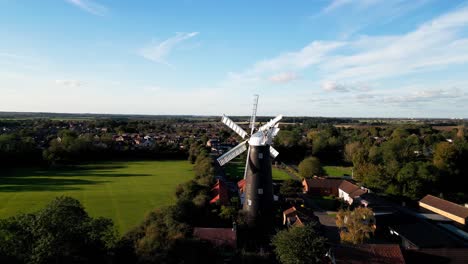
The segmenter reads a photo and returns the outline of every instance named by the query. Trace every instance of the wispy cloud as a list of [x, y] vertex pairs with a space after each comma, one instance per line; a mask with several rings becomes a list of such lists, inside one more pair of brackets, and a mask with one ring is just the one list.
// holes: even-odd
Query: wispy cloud
[[278, 83], [285, 83], [293, 81], [298, 79], [299, 77], [296, 73], [292, 72], [281, 72], [283, 73], [276, 74], [269, 77], [269, 79], [271, 82]]
[[437, 101], [448, 99], [453, 99], [462, 97], [466, 94], [463, 91], [457, 88], [450, 88], [446, 89], [429, 89], [413, 91], [402, 95], [389, 95], [383, 98], [383, 102], [394, 103], [404, 104], [411, 103], [431, 103]]
[[64, 0], [67, 2], [85, 11], [94, 15], [100, 16], [104, 16], [108, 12], [108, 8], [105, 6], [95, 2], [96, 1], [88, 0]]
[[352, 3], [352, 0], [332, 0], [329, 5], [326, 6], [323, 10], [324, 13], [327, 13], [349, 4]]
[[[351, 54], [341, 55], [338, 54], [322, 62], [321, 69], [325, 73], [334, 79], [372, 80], [397, 76], [410, 73], [426, 71], [438, 67], [464, 63], [468, 63], [468, 40], [462, 33], [467, 31], [468, 23], [468, 7], [442, 16], [435, 19], [422, 25], [415, 30], [406, 34], [392, 37], [385, 45], [376, 45], [376, 47], [359, 50]], [[372, 41], [372, 36], [367, 41]], [[353, 45], [352, 42], [347, 45]]]
[[321, 86], [323, 90], [330, 92], [349, 92], [350, 89], [345, 85], [332, 81], [324, 81]]
[[355, 34], [368, 27], [372, 28], [378, 25], [384, 25], [392, 22], [399, 18], [404, 16], [426, 5], [435, 0], [413, 0], [409, 1], [395, 0], [332, 0], [317, 14], [310, 17], [313, 18], [332, 18], [337, 25], [334, 30], [341, 38], [345, 39]]
[[423, 24], [412, 31], [401, 35], [375, 36], [365, 36], [346, 41], [314, 41], [299, 50], [286, 52], [272, 58], [259, 61], [240, 73], [230, 73], [238, 79], [261, 80], [278, 72], [296, 72], [306, 79], [310, 68], [314, 68], [314, 78], [321, 78], [322, 88], [328, 91], [342, 91], [349, 90], [348, 84], [370, 83], [381, 80], [410, 74], [427, 72], [468, 63], [468, 39], [466, 35], [468, 31], [468, 8], [463, 8], [448, 13]]
[[[334, 50], [345, 44], [341, 42], [323, 41], [314, 41], [297, 51], [287, 52], [270, 59], [266, 59], [258, 62], [241, 73], [230, 73], [230, 79], [237, 81], [247, 81], [268, 79], [271, 81], [276, 81], [289, 79], [292, 80], [291, 72], [304, 69], [312, 65], [320, 63]], [[278, 72], [283, 72], [278, 76], [273, 75]]]
[[159, 63], [170, 65], [166, 60], [166, 59], [175, 47], [184, 41], [197, 36], [200, 32], [192, 32], [190, 33], [176, 33], [176, 35], [161, 42], [153, 43], [147, 46], [140, 50], [140, 55], [149, 60]]
[[55, 83], [58, 85], [68, 87], [78, 87], [82, 85], [82, 82], [81, 82], [77, 80], [70, 80], [58, 79], [60, 80], [55, 80]]
[[27, 57], [20, 55], [12, 53], [2, 52], [0, 52], [0, 57], [8, 58], [13, 59], [23, 59]]

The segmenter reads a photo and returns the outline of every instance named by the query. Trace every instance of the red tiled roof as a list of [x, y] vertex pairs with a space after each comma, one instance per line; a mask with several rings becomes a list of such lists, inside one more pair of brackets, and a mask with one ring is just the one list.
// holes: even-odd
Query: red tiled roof
[[348, 194], [350, 194], [358, 189], [360, 189], [359, 186], [356, 185], [348, 181], [344, 180], [343, 180], [339, 186], [339, 190], [340, 189]]
[[287, 216], [288, 215], [293, 213], [297, 213], [295, 212], [297, 211], [295, 207], [294, 206], [290, 208], [284, 211], [283, 210], [283, 214]]
[[369, 263], [390, 264], [406, 264], [401, 250], [398, 244], [363, 244], [358, 246], [350, 246], [340, 245], [333, 248], [334, 257], [335, 257], [336, 264], [365, 264]]
[[210, 204], [213, 203], [217, 202], [218, 200], [222, 203], [221, 204], [225, 205], [229, 203], [229, 196], [227, 188], [224, 182], [219, 180], [217, 180], [217, 182], [215, 186], [211, 189], [212, 195], [214, 195], [214, 198], [210, 200]]
[[212, 204], [212, 203], [216, 203], [220, 198], [219, 194], [218, 196], [217, 194], [215, 197], [211, 199], [209, 203]]
[[295, 219], [296, 217], [296, 219], [292, 226], [304, 226], [304, 223], [303, 223], [298, 215], [296, 215]]
[[356, 190], [349, 194], [351, 196], [349, 197], [355, 198], [353, 197], [358, 197], [366, 193], [367, 193], [367, 191], [360, 188]]
[[462, 206], [457, 204], [437, 197], [431, 195], [427, 195], [419, 201], [419, 203], [423, 203], [432, 207], [434, 207], [443, 211], [447, 212], [451, 214], [465, 219], [468, 218], [468, 208]]
[[193, 236], [202, 240], [206, 240], [211, 242], [216, 246], [229, 246], [233, 248], [237, 248], [237, 235], [235, 231], [230, 228], [205, 228], [195, 227], [193, 232]]
[[244, 192], [245, 184], [246, 184], [246, 180], [245, 179], [241, 179], [243, 180], [238, 181], [237, 185], [240, 191], [243, 192]]
[[315, 177], [311, 179], [305, 179], [305, 182], [308, 186], [308, 188], [338, 188], [343, 180], [339, 179], [331, 179], [316, 177]]

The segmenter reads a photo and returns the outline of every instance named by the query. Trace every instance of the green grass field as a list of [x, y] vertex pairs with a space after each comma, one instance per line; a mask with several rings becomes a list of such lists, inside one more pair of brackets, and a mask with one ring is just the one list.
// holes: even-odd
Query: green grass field
[[272, 176], [273, 180], [287, 180], [294, 179], [284, 171], [276, 168], [274, 167], [272, 167]]
[[155, 208], [175, 203], [175, 187], [180, 183], [190, 180], [193, 176], [192, 165], [185, 161], [140, 161], [138, 162], [108, 162], [49, 170], [17, 169], [10, 171], [0, 171], [0, 218], [12, 216], [21, 212], [30, 212], [40, 209], [56, 196], [65, 195], [79, 199], [91, 216], [101, 216], [113, 219], [121, 234], [138, 224], [144, 219], [145, 214]]
[[[245, 160], [241, 160], [240, 158], [236, 158], [225, 165], [225, 171], [226, 175], [229, 180], [239, 180], [243, 178], [245, 165]], [[273, 180], [285, 180], [292, 179], [287, 173], [282, 170], [278, 169], [273, 166], [272, 167], [272, 176]]]
[[342, 176], [346, 175], [351, 176], [352, 172], [352, 167], [334, 166], [324, 166], [325, 174], [329, 176]]

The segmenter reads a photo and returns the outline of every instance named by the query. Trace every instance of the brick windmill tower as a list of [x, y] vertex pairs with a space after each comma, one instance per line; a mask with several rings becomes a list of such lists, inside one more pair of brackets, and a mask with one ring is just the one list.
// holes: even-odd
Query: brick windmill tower
[[250, 135], [244, 130], [230, 119], [223, 115], [222, 122], [234, 131], [245, 140], [241, 143], [217, 159], [218, 163], [222, 166], [238, 156], [242, 153], [247, 150], [247, 156], [244, 174], [244, 179], [246, 180], [245, 197], [243, 209], [246, 213], [248, 227], [254, 227], [266, 224], [271, 223], [273, 214], [273, 192], [272, 179], [271, 158], [275, 158], [279, 153], [271, 146], [273, 139], [279, 131], [278, 123], [282, 118], [282, 114], [276, 117], [257, 129], [255, 127], [255, 123], [258, 100], [258, 95], [255, 94], [252, 114], [250, 122]]

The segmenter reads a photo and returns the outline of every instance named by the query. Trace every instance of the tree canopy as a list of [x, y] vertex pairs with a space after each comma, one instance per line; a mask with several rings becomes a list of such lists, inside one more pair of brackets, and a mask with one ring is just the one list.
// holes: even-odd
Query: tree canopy
[[323, 173], [323, 169], [320, 162], [318, 158], [314, 157], [308, 157], [301, 162], [298, 167], [300, 176], [304, 178], [310, 178], [317, 175], [318, 176], [322, 174]]
[[308, 264], [321, 263], [326, 253], [326, 239], [318, 234], [316, 230], [316, 224], [313, 222], [304, 226], [298, 226], [288, 229], [280, 231], [273, 237], [272, 242], [276, 254], [279, 261], [284, 264]]
[[371, 233], [373, 233], [375, 229], [375, 220], [373, 212], [370, 208], [358, 207], [353, 210], [345, 209], [341, 209], [337, 214], [336, 219], [336, 223], [340, 231], [340, 235], [341, 241], [345, 243], [356, 244], [362, 244], [365, 240], [369, 238]]
[[107, 261], [110, 257], [109, 253], [118, 238], [112, 220], [104, 218], [90, 218], [79, 201], [69, 197], [58, 197], [41, 210], [32, 214], [24, 214], [9, 218], [0, 220], [0, 253], [12, 263], [102, 263]]

